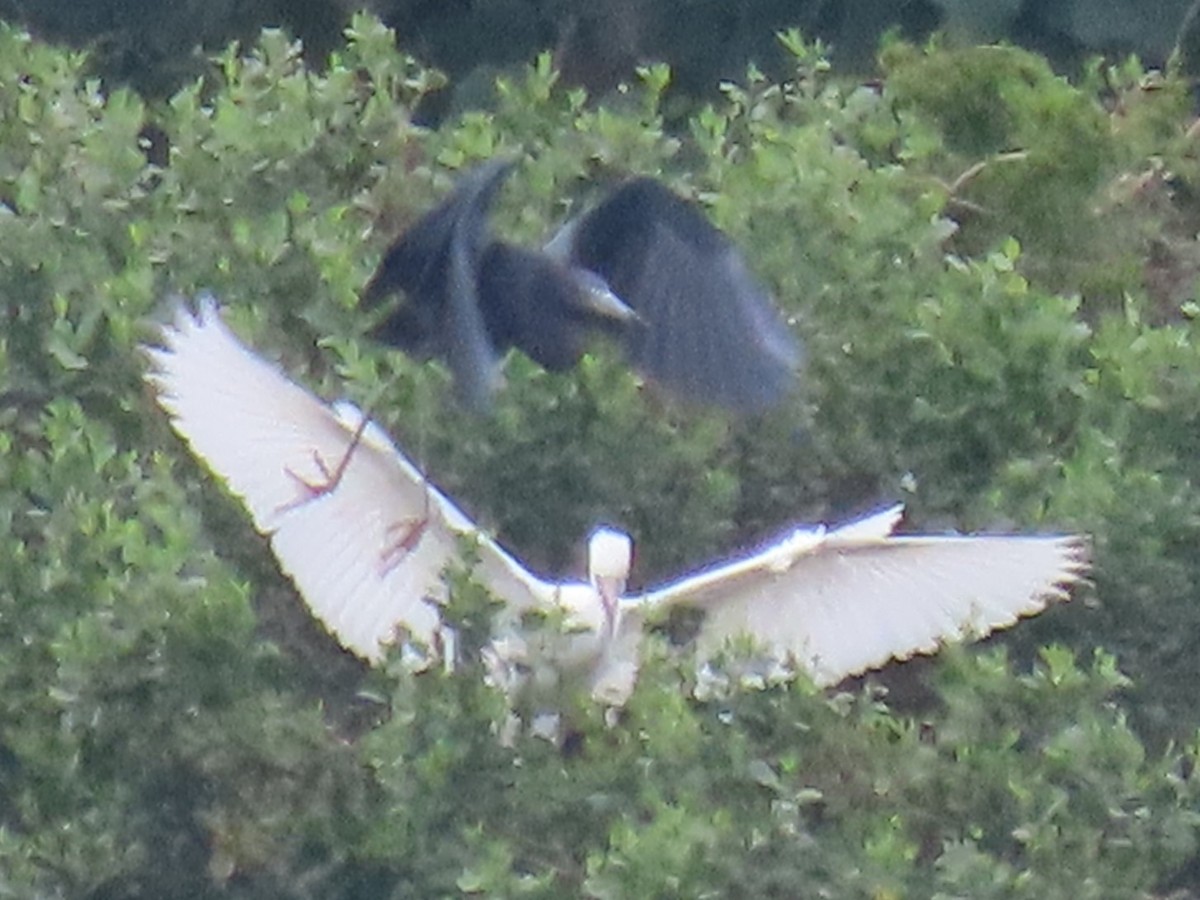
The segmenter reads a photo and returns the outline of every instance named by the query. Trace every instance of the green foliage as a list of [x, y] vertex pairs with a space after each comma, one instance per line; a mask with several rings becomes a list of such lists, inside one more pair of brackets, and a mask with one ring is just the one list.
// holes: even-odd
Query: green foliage
[[965, 238], [974, 247], [985, 246], [1004, 233], [1013, 233], [1026, 245], [1046, 246], [1055, 255], [1063, 254], [1078, 238], [1075, 230], [1062, 229], [1062, 223], [1086, 220], [1085, 209], [1114, 152], [1107, 118], [1095, 100], [1055, 75], [1043, 59], [1021, 50], [1007, 47], [979, 48], [921, 54], [904, 45], [895, 45], [884, 54], [888, 91], [901, 118], [916, 112], [915, 139], [907, 149], [914, 157], [963, 170], [976, 161], [986, 161], [955, 196], [982, 207], [984, 214], [969, 222]]
[[[399, 54], [378, 22], [356, 18], [345, 50], [318, 75], [283, 34], [268, 31], [248, 55], [223, 54], [206, 77], [156, 105], [87, 81], [83, 61], [0, 30], [0, 532], [0, 895], [73, 897], [730, 896], [1126, 898], [1186, 886], [1197, 849], [1195, 663], [1200, 397], [1193, 303], [1155, 295], [1141, 265], [1156, 224], [1182, 248], [1195, 170], [1171, 78], [1152, 90], [1126, 66], [1102, 79], [1118, 100], [1102, 107], [1095, 84], [1073, 88], [1018, 51], [896, 50], [882, 91], [837, 83], [818, 53], [788, 34], [796, 75], [782, 84], [755, 73], [673, 133], [663, 122], [670, 72], [651, 66], [617, 106], [560, 87], [547, 59], [498, 85], [495, 113], [465, 115], [436, 134], [412, 124], [412, 109], [440, 79]], [[562, 574], [589, 526], [608, 519], [635, 532], [642, 580], [660, 580], [794, 522], [904, 498], [916, 527], [1083, 529], [1094, 536], [1096, 590], [1016, 630], [1006, 652], [957, 650], [835, 693], [753, 675], [735, 655], [702, 678], [669, 647], [651, 640], [636, 693], [613, 725], [586, 697], [566, 698], [564, 747], [509, 726], [506, 707], [469, 651], [461, 671], [414, 673], [401, 654], [367, 674], [314, 629], [236, 504], [186, 455], [143, 385], [139, 345], [168, 311], [166, 294], [213, 288], [240, 334], [323, 394], [365, 400], [409, 452], [523, 558]], [[497, 206], [497, 229], [534, 243], [591, 198], [594, 184], [632, 172], [658, 173], [700, 202], [742, 247], [808, 345], [805, 387], [783, 411], [747, 422], [663, 404], [601, 343], [574, 374], [550, 375], [515, 357], [491, 420], [456, 409], [445, 371], [370, 345], [356, 296], [385, 245], [479, 159], [506, 151], [522, 161]], [[486, 639], [489, 602], [461, 571], [451, 573], [451, 606], [469, 650]], [[1111, 246], [1104, 227], [1118, 217], [1129, 244], [1103, 274], [1072, 280]], [[967, 201], [987, 208], [986, 226], [971, 221]]]

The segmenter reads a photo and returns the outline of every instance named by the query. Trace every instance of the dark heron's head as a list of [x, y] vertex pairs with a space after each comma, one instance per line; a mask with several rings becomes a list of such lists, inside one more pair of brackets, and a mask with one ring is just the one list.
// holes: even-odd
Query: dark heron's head
[[485, 326], [496, 350], [501, 353], [510, 348], [519, 349], [548, 370], [559, 372], [572, 368], [580, 359], [592, 334], [600, 332], [619, 338], [640, 324], [637, 315], [612, 292], [602, 278], [589, 271], [561, 263], [542, 253], [495, 241], [485, 251], [479, 274], [478, 289]]

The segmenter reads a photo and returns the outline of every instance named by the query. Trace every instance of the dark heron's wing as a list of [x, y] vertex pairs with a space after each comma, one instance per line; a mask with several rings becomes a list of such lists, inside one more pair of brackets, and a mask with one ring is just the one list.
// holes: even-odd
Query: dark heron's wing
[[405, 298], [372, 333], [374, 337], [420, 357], [443, 357], [453, 372], [459, 394], [469, 407], [486, 411], [497, 376], [497, 361], [509, 347], [516, 347], [550, 370], [562, 371], [576, 364], [592, 331], [617, 333], [637, 325], [637, 316], [612, 295], [600, 278], [536, 252], [491, 239], [486, 226], [487, 209], [513, 164], [510, 160], [486, 163], [466, 175], [450, 197], [414, 225], [392, 245], [363, 293], [363, 306], [374, 307], [388, 294], [403, 290]]
[[465, 176], [450, 197], [403, 234], [389, 249], [362, 294], [364, 307], [373, 308], [389, 295], [402, 290], [405, 296], [396, 308], [373, 330], [372, 337], [421, 357], [437, 356], [445, 359], [453, 373], [460, 398], [471, 409], [487, 410], [498, 378], [497, 351], [489, 337], [480, 306], [477, 276], [489, 241], [486, 219], [491, 200], [514, 164], [509, 160], [496, 160], [480, 166]]
[[761, 411], [779, 403], [794, 385], [802, 356], [800, 345], [780, 317], [763, 287], [754, 279], [736, 248], [698, 209], [652, 179], [640, 177], [620, 187], [575, 223], [548, 249], [566, 253], [571, 262], [598, 274], [643, 321], [645, 328], [628, 332], [627, 349], [632, 364], [648, 377], [683, 399], [749, 412]]

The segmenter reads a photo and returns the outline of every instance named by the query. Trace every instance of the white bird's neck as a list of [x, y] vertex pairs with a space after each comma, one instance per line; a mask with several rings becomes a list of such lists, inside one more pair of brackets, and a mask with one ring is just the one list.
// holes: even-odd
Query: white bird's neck
[[564, 630], [568, 633], [586, 634], [602, 642], [607, 642], [615, 632], [618, 623], [619, 609], [616, 604], [608, 605], [601, 591], [591, 584], [564, 584], [559, 588], [558, 601], [565, 614]]

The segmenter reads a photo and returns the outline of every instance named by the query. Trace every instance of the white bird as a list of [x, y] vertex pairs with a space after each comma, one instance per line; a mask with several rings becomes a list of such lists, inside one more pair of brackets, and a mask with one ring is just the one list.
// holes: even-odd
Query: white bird
[[[934, 653], [944, 642], [979, 638], [1068, 597], [1069, 588], [1087, 575], [1087, 540], [1080, 536], [894, 536], [903, 509], [899, 505], [839, 527], [798, 527], [757, 553], [725, 562], [638, 596], [624, 595], [633, 555], [630, 537], [605, 527], [589, 539], [588, 582], [554, 582], [537, 576], [485, 534], [448, 498], [437, 490], [379, 429], [350, 404], [327, 405], [244, 346], [222, 321], [212, 298], [203, 298], [195, 315], [182, 308], [162, 333], [163, 347], [146, 349], [154, 368], [147, 374], [179, 435], [246, 506], [304, 600], [342, 646], [371, 662], [379, 662], [390, 644], [403, 636], [434, 647], [447, 590], [441, 573], [461, 556], [463, 540], [474, 542], [478, 559], [472, 575], [504, 604], [504, 624], [492, 646], [499, 670], [535, 663], [533, 679], [554, 681], [563, 672], [582, 672], [596, 697], [619, 704], [633, 687], [642, 625], [661, 610], [685, 604], [706, 613], [696, 641], [702, 654], [714, 653], [731, 637], [744, 633], [823, 687], [912, 654]], [[553, 635], [520, 630], [524, 613], [560, 610], [565, 628]]]

